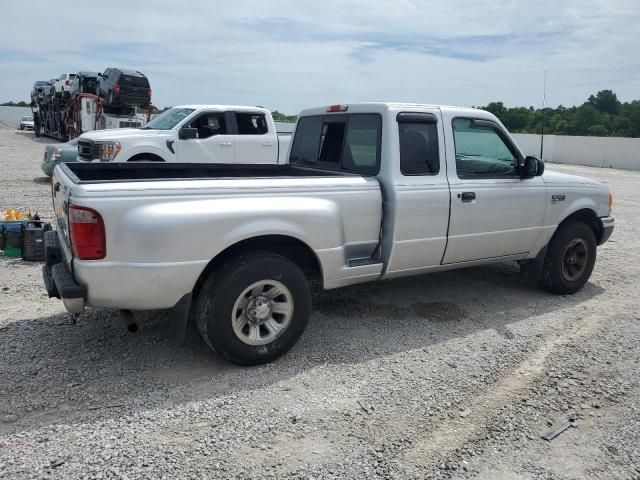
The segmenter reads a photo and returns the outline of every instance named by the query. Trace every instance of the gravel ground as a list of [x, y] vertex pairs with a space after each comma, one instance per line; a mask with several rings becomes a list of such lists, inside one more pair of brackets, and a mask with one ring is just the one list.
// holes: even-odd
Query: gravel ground
[[[291, 352], [273, 364], [252, 368], [234, 367], [210, 353], [193, 328], [182, 346], [174, 347], [164, 334], [168, 319], [163, 312], [136, 313], [142, 330], [130, 335], [114, 310], [90, 309], [73, 324], [59, 301], [45, 297], [38, 265], [0, 256], [0, 478], [25, 479], [156, 478], [300, 478], [623, 479], [640, 479], [639, 301], [640, 190], [638, 173], [554, 165], [549, 168], [586, 175], [609, 183], [614, 192], [617, 226], [611, 241], [599, 249], [595, 271], [589, 284], [575, 296], [553, 296], [525, 284], [512, 264], [471, 269], [314, 293], [315, 309], [307, 332]], [[51, 219], [48, 180], [41, 178], [39, 165], [45, 140], [0, 127], [0, 207], [30, 207]], [[539, 436], [570, 417], [578, 424], [549, 443]]]

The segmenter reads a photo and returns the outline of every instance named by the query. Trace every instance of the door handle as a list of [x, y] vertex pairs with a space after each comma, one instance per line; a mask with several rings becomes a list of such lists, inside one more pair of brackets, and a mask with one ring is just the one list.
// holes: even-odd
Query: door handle
[[469, 203], [475, 200], [476, 196], [475, 192], [464, 192], [458, 194], [458, 198], [461, 198], [462, 202], [465, 203]]
[[221, 142], [218, 144], [222, 147], [225, 147], [232, 146], [232, 143], [230, 142]]
[[265, 146], [272, 146], [274, 145], [273, 142], [263, 142], [262, 145]]

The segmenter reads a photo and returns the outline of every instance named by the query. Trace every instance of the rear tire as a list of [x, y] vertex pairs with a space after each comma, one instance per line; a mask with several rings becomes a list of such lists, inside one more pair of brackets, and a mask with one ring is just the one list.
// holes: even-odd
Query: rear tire
[[268, 363], [286, 353], [297, 341], [305, 329], [309, 319], [311, 304], [308, 282], [302, 271], [291, 261], [283, 256], [268, 252], [256, 252], [242, 254], [225, 262], [210, 274], [200, 290], [195, 306], [195, 317], [198, 328], [205, 342], [225, 359], [236, 364], [246, 366]]
[[568, 220], [557, 230], [549, 244], [539, 280], [540, 285], [545, 289], [555, 294], [573, 294], [580, 290], [589, 279], [595, 265], [597, 244], [594, 232], [587, 224], [576, 220]]

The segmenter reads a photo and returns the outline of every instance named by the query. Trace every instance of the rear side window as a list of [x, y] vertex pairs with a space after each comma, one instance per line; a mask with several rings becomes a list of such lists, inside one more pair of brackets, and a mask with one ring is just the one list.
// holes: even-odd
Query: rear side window
[[437, 123], [411, 122], [399, 122], [400, 170], [403, 175], [436, 175], [440, 171], [437, 127]]
[[304, 117], [299, 120], [294, 136], [290, 159], [290, 163], [299, 163], [315, 165], [319, 167], [334, 170], [341, 170], [366, 174], [375, 174], [379, 171], [380, 155], [381, 119], [378, 114], [345, 114], [341, 115], [314, 116]]
[[268, 133], [268, 128], [265, 116], [264, 114], [256, 113], [246, 113], [236, 112], [235, 115], [237, 123], [239, 135], [262, 135]]

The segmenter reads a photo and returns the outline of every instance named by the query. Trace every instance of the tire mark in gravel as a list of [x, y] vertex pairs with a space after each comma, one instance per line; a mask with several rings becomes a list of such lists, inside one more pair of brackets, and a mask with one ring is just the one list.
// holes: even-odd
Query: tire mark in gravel
[[555, 349], [567, 344], [576, 337], [587, 335], [608, 318], [599, 314], [584, 317], [579, 324], [570, 325], [566, 332], [560, 336], [548, 337], [527, 359], [523, 361], [506, 376], [491, 386], [485, 393], [478, 396], [469, 405], [470, 415], [464, 418], [456, 416], [432, 431], [428, 436], [418, 439], [414, 447], [407, 451], [404, 456], [407, 461], [413, 464], [426, 467], [430, 466], [435, 462], [446, 457], [469, 442], [488, 424], [489, 420], [497, 414], [501, 407], [519, 396], [530, 387], [537, 378], [544, 372], [546, 360]]

